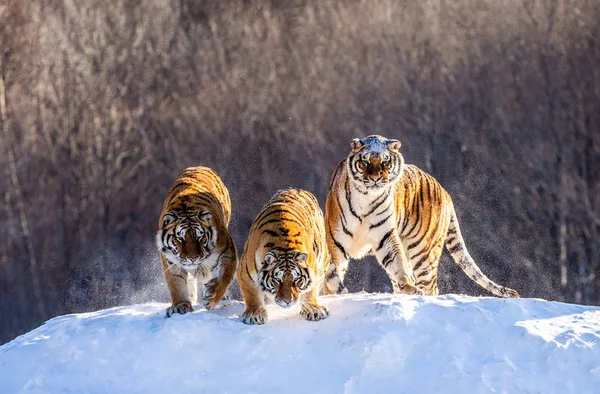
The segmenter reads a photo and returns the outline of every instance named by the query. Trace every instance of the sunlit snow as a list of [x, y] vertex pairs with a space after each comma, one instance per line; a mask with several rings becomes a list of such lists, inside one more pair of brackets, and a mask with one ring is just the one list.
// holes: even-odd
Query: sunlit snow
[[299, 316], [297, 307], [285, 309], [269, 304], [270, 321], [265, 326], [246, 326], [239, 319], [245, 305], [236, 301], [225, 301], [216, 311], [208, 312], [198, 307], [196, 312], [165, 319], [166, 304], [153, 303], [120, 307], [96, 312], [58, 317], [39, 328], [0, 347], [0, 392], [5, 393], [396, 393], [410, 392], [427, 393], [546, 393], [597, 392], [600, 385], [600, 308], [531, 299], [478, 298], [463, 296], [424, 297], [358, 293], [349, 295], [322, 297], [322, 302], [332, 313], [325, 321], [309, 322]]

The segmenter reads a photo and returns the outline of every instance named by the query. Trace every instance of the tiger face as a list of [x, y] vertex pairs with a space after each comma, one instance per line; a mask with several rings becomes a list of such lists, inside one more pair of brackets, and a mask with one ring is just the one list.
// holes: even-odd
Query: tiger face
[[157, 245], [159, 249], [165, 256], [169, 264], [178, 266], [190, 272], [195, 271], [205, 258], [211, 254], [215, 248], [217, 241], [216, 230], [212, 223], [212, 216], [208, 211], [185, 212], [169, 211], [163, 217], [163, 225], [157, 234], [156, 239]]
[[401, 177], [404, 165], [404, 160], [399, 150], [401, 145], [400, 141], [393, 139], [389, 139], [376, 135], [372, 135], [362, 139], [356, 138], [352, 140], [352, 151], [349, 156], [347, 163], [350, 174], [353, 181], [366, 188], [372, 190], [377, 190], [388, 186], [398, 181]]
[[308, 289], [312, 281], [306, 262], [308, 255], [303, 252], [294, 251], [277, 255], [275, 252], [271, 251], [265, 255], [265, 266], [261, 273], [260, 283], [262, 290], [274, 296], [275, 303], [280, 306], [285, 308], [290, 307], [295, 304], [301, 293]]

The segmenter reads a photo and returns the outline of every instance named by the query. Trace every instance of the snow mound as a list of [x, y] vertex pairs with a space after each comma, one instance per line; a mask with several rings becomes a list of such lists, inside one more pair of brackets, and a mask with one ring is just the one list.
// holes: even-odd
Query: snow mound
[[216, 311], [208, 312], [202, 309], [190, 314], [164, 318], [165, 304], [151, 303], [54, 318], [41, 327], [0, 347], [0, 391], [4, 393], [273, 393], [394, 393], [403, 392], [484, 393], [488, 392], [535, 393], [597, 392], [600, 385], [600, 308], [531, 299], [476, 298], [465, 296], [424, 297], [358, 293], [349, 295], [321, 297], [332, 314], [322, 322], [307, 322], [299, 316], [297, 306], [290, 309], [269, 305], [270, 322], [263, 326], [246, 326], [240, 320], [244, 305], [236, 301], [225, 301]]

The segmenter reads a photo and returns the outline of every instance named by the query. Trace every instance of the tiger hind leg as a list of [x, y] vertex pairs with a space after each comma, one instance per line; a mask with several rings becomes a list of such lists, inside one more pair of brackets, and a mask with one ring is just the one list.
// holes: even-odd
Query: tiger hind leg
[[343, 282], [344, 277], [347, 271], [349, 262], [348, 258], [335, 246], [330, 248], [331, 256], [331, 260], [325, 275], [324, 287], [324, 294], [347, 294], [348, 291]]
[[437, 296], [439, 294], [438, 281], [438, 260], [429, 260], [424, 263], [424, 269], [420, 271], [415, 272], [415, 286], [416, 286], [423, 291], [425, 295]]
[[424, 292], [425, 295], [437, 296], [439, 294], [438, 281], [438, 272], [439, 260], [442, 253], [445, 237], [441, 237], [431, 244], [434, 246], [429, 245], [424, 247], [420, 245], [413, 248], [419, 251], [408, 257], [412, 263], [415, 280], [415, 285]]
[[204, 285], [204, 289], [202, 299], [204, 307], [208, 310], [213, 310], [225, 294], [234, 277], [238, 264], [236, 248], [231, 238], [230, 240], [229, 238], [225, 251], [221, 254], [217, 265], [214, 270], [214, 277], [206, 283]]
[[375, 251], [376, 258], [388, 275], [391, 281], [395, 294], [424, 295], [424, 292], [415, 285], [414, 277], [412, 268], [397, 234], [393, 229], [383, 237]]

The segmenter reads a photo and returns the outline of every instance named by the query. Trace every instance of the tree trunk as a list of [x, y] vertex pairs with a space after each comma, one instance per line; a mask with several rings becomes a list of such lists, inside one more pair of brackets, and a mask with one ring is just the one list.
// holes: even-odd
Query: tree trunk
[[46, 313], [44, 300], [42, 296], [42, 292], [38, 273], [38, 269], [32, 240], [30, 234], [25, 205], [22, 194], [18, 176], [14, 152], [14, 148], [11, 142], [9, 127], [9, 121], [7, 108], [6, 89], [4, 74], [3, 60], [0, 53], [0, 119], [2, 126], [3, 137], [7, 144], [6, 149], [7, 150], [8, 166], [11, 182], [15, 195], [19, 216], [19, 220], [25, 241], [29, 260], [29, 271], [32, 281], [35, 299], [39, 316], [44, 320], [46, 317]]

